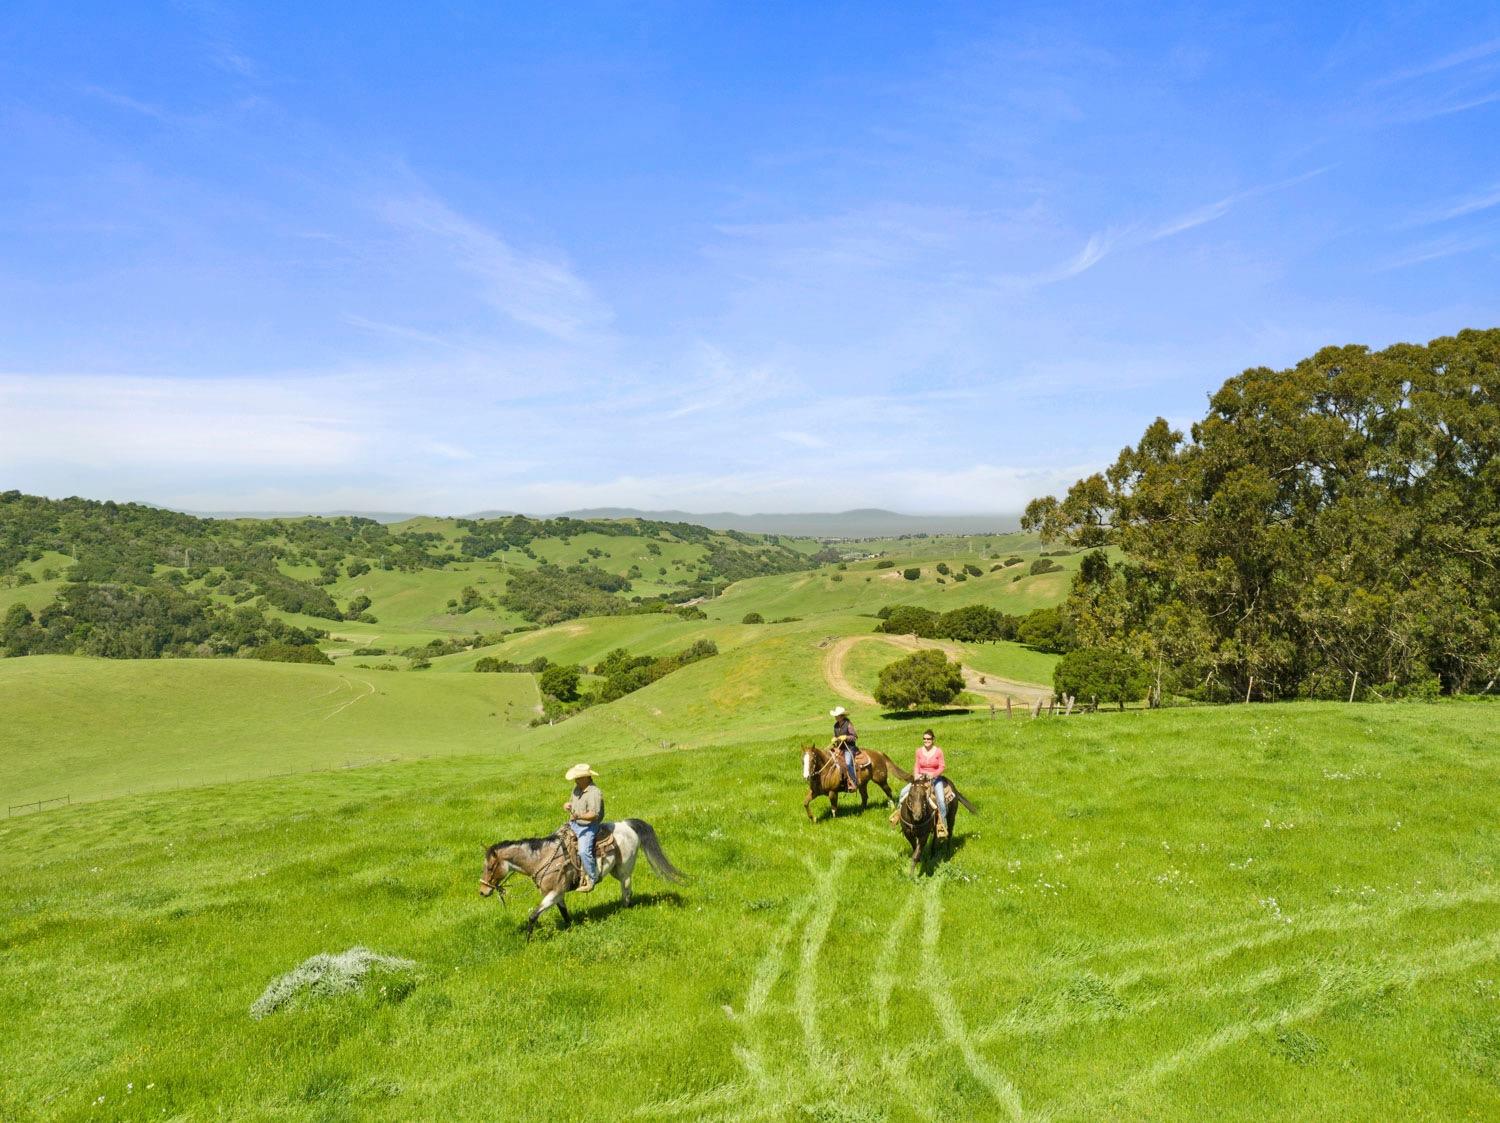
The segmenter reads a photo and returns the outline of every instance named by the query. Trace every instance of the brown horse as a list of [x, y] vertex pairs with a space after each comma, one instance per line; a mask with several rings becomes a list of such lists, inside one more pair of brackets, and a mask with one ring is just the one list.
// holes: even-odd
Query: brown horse
[[[831, 747], [823, 748], [808, 744], [802, 750], [804, 779], [808, 781], [809, 789], [804, 801], [804, 808], [809, 820], [813, 820], [810, 805], [813, 799], [825, 795], [829, 798], [833, 816], [837, 817], [839, 792], [844, 789], [846, 779], [841, 750]], [[889, 804], [896, 801], [886, 779], [892, 773], [904, 783], [912, 778], [885, 755], [877, 751], [862, 749], [855, 754], [855, 773], [862, 808], [868, 804], [868, 785], [872, 780], [884, 791]]]
[[[531, 878], [542, 895], [541, 902], [528, 914], [527, 937], [529, 941], [540, 913], [555, 905], [566, 927], [573, 920], [564, 902], [564, 894], [578, 885], [578, 871], [570, 857], [568, 844], [560, 832], [552, 836], [500, 842], [488, 848], [480, 888], [481, 897], [496, 893], [503, 904], [506, 900], [505, 881], [517, 870]], [[670, 882], [680, 883], [686, 878], [666, 857], [650, 824], [637, 818], [602, 824], [596, 846], [599, 880], [612, 875], [620, 881], [622, 905], [629, 906], [632, 894], [631, 879], [638, 854], [643, 850], [654, 870]]]
[[[898, 809], [899, 821], [906, 840], [913, 846], [908, 874], [913, 874], [925, 854], [936, 852], [937, 816], [932, 787], [932, 778], [924, 776], [912, 780]], [[948, 841], [948, 850], [951, 856], [953, 829], [957, 807], [960, 803], [969, 813], [978, 814], [973, 805], [944, 777], [947, 792], [945, 817]]]

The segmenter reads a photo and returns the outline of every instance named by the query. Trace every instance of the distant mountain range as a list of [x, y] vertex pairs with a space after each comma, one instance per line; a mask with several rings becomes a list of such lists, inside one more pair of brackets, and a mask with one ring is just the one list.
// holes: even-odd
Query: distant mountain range
[[[877, 508], [858, 509], [832, 513], [761, 513], [745, 515], [731, 512], [697, 513], [678, 510], [646, 510], [631, 508], [603, 507], [565, 511], [549, 517], [568, 517], [580, 519], [622, 519], [631, 518], [690, 523], [716, 530], [734, 530], [804, 537], [827, 538], [891, 537], [906, 534], [975, 534], [1013, 532], [1019, 528], [1018, 514], [967, 515], [908, 515]], [[338, 510], [326, 512], [213, 512], [193, 511], [184, 513], [213, 518], [292, 518], [310, 515], [366, 517], [382, 523], [395, 523], [422, 516], [411, 513]], [[484, 510], [460, 517], [482, 519], [507, 517], [518, 513], [504, 510]]]
[[629, 508], [595, 508], [564, 512], [568, 517], [602, 519], [641, 518], [662, 521], [690, 522], [717, 530], [735, 530], [812, 537], [887, 537], [905, 534], [975, 534], [1009, 532], [1019, 529], [1019, 516], [1014, 514], [970, 515], [906, 515], [882, 509], [871, 508], [832, 513], [761, 513], [746, 515], [728, 512], [694, 513], [674, 510], [648, 511]]

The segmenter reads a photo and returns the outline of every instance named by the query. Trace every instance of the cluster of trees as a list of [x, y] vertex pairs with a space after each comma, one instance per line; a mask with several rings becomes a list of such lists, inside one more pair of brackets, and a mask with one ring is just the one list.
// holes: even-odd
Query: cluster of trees
[[631, 608], [631, 603], [612, 594], [629, 590], [631, 585], [628, 579], [590, 565], [575, 565], [564, 568], [544, 563], [535, 570], [513, 572], [501, 600], [502, 604], [528, 619], [543, 626], [578, 617], [622, 614]]
[[1049, 652], [1064, 652], [1074, 647], [1074, 635], [1067, 616], [1058, 608], [1039, 609], [1022, 616], [1014, 616], [982, 604], [968, 605], [942, 613], [918, 606], [897, 604], [883, 607], [878, 614], [880, 621], [875, 631], [888, 634], [910, 634], [925, 638], [951, 639], [962, 642], [984, 642], [1015, 641]]
[[1211, 699], [1346, 697], [1362, 688], [1388, 695], [1491, 691], [1500, 674], [1500, 328], [1378, 350], [1354, 346], [1328, 348], [1286, 370], [1252, 369], [1228, 380], [1211, 398], [1207, 415], [1184, 435], [1159, 418], [1107, 471], [1077, 482], [1064, 497], [1035, 500], [1026, 511], [1022, 526], [1076, 547], [1120, 546], [1125, 558], [1116, 562], [1097, 549], [1083, 558], [1064, 609], [1077, 646], [1127, 653], [1142, 661], [1160, 687]]
[[111, 584], [75, 583], [63, 586], [57, 599], [34, 614], [23, 605], [13, 605], [0, 622], [0, 649], [7, 657], [40, 654], [80, 654], [111, 658], [152, 658], [164, 656], [211, 656], [250, 652], [272, 644], [305, 647], [326, 636], [326, 632], [300, 629], [266, 616], [256, 605], [220, 607], [207, 597], [164, 584], [140, 587]]

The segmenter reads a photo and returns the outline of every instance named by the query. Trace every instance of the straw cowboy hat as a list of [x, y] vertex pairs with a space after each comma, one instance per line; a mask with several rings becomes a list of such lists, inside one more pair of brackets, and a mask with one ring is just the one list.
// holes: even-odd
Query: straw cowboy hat
[[847, 716], [848, 712], [843, 706], [837, 706], [830, 711], [830, 716], [836, 718], [843, 716]]
[[569, 769], [565, 774], [565, 779], [572, 781], [576, 781], [585, 776], [593, 778], [597, 777], [598, 773], [591, 769], [589, 765], [584, 763], [580, 763]]

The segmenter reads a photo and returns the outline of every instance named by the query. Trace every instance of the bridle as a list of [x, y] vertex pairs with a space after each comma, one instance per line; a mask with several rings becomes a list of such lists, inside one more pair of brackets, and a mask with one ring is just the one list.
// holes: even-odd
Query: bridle
[[495, 893], [502, 904], [508, 903], [505, 883], [514, 872], [507, 863], [506, 873], [496, 882], [489, 881], [488, 872], [479, 879], [480, 886]]

